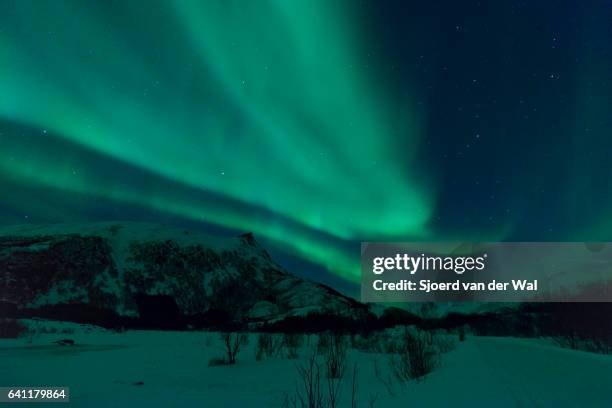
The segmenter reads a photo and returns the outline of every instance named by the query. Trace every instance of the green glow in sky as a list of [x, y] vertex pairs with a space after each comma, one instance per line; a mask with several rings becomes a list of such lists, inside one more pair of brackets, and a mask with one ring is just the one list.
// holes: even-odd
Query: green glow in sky
[[[90, 167], [84, 158], [19, 143], [2, 150], [1, 171], [22, 183], [99, 196], [151, 208], [226, 227], [252, 231], [287, 247], [306, 259], [319, 263], [346, 277], [356, 276], [357, 254], [348, 254], [304, 231], [317, 231], [338, 240], [400, 236], [425, 237], [432, 204], [424, 182], [406, 170], [420, 144], [418, 118], [409, 110], [395, 111], [387, 104], [354, 45], [359, 42], [355, 19], [326, 2], [242, 2], [239, 8], [232, 2], [178, 1], [165, 7], [151, 7], [150, 13], [127, 5], [122, 16], [112, 15], [112, 10], [76, 2], [61, 8], [50, 2], [41, 2], [34, 13], [26, 3], [15, 2], [0, 31], [0, 117], [24, 124], [106, 155], [110, 167], [116, 159], [181, 184], [223, 196], [276, 214], [284, 222], [260, 218], [147, 186], [126, 188], [119, 180], [102, 177], [103, 169]], [[393, 143], [399, 131], [404, 141], [400, 146]]]
[[0, 223], [156, 220], [225, 235], [251, 231], [291, 267], [309, 277], [344, 278], [347, 287], [359, 279], [359, 241], [609, 241], [612, 237], [612, 145], [610, 118], [612, 95], [609, 7], [598, 2], [569, 3], [551, 9], [537, 2], [360, 2], [340, 0], [192, 0], [131, 2], [81, 0], [0, 1]]

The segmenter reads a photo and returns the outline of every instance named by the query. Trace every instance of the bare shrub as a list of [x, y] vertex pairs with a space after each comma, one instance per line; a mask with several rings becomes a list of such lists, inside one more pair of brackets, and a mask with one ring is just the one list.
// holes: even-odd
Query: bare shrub
[[281, 343], [280, 337], [276, 335], [268, 333], [260, 333], [257, 338], [255, 353], [256, 353], [255, 357], [257, 361], [265, 359], [274, 357], [278, 355]]
[[260, 333], [258, 336], [255, 351], [255, 357], [258, 361], [269, 358], [278, 357], [291, 359], [295, 359], [299, 357], [299, 351], [304, 343], [304, 336], [300, 334], [293, 334], [287, 333], [282, 335], [266, 333]]
[[455, 349], [456, 345], [455, 338], [449, 335], [441, 334], [437, 334], [433, 336], [433, 347], [440, 353], [447, 353]]
[[610, 354], [610, 344], [600, 339], [594, 338], [583, 338], [579, 343], [578, 349], [590, 352], [602, 354]]
[[347, 359], [348, 343], [345, 337], [341, 335], [333, 335], [325, 354], [325, 363], [327, 370], [327, 378], [342, 378], [345, 371]]
[[351, 348], [361, 351], [369, 353], [379, 353], [384, 352], [383, 343], [384, 343], [375, 333], [371, 333], [363, 336], [361, 335], [355, 335], [351, 337]]
[[553, 338], [561, 347], [568, 348], [574, 350], [579, 350], [579, 337], [575, 332], [570, 332], [561, 336], [557, 336]]
[[285, 395], [283, 403], [283, 408], [326, 408], [328, 405], [321, 386], [321, 373], [320, 366], [317, 361], [317, 353], [313, 352], [305, 364], [296, 366], [298, 373], [298, 382], [294, 393]]
[[316, 347], [317, 354], [321, 355], [327, 352], [332, 340], [332, 334], [329, 332], [323, 332], [318, 335]]
[[462, 342], [466, 340], [466, 329], [465, 327], [461, 327], [459, 330], [459, 342]]
[[575, 350], [579, 350], [602, 354], [609, 354], [612, 350], [611, 342], [598, 338], [593, 338], [581, 337], [574, 333], [568, 333], [564, 335], [551, 337], [552, 339], [558, 346]]
[[300, 334], [284, 334], [282, 339], [281, 348], [284, 352], [284, 356], [289, 359], [295, 359], [299, 357], [299, 350], [303, 344], [303, 336]]
[[389, 366], [391, 367], [391, 371], [397, 380], [401, 383], [406, 383], [413, 379], [410, 362], [410, 357], [407, 351], [406, 352], [402, 352], [389, 356]]
[[351, 408], [357, 408], [357, 395], [358, 381], [357, 383], [358, 368], [357, 363], [354, 363], [352, 375], [351, 390]]
[[585, 341], [585, 350], [596, 353], [605, 354], [611, 354], [612, 350], [612, 343], [608, 341], [601, 339], [593, 338]]
[[[319, 364], [319, 356], [315, 349], [305, 363], [297, 365], [298, 379], [294, 393], [285, 393], [282, 405], [285, 408], [339, 408], [341, 400], [341, 391], [343, 382], [343, 378], [334, 378], [327, 376], [327, 379], [322, 379], [322, 370], [326, 369], [323, 365]], [[359, 372], [357, 364], [353, 365], [350, 400], [350, 408], [356, 408], [358, 404], [357, 394], [358, 386], [357, 377]]]
[[340, 393], [342, 382], [342, 378], [335, 378], [327, 377], [326, 383], [327, 385], [327, 398], [324, 406], [331, 408], [335, 408], [338, 407], [340, 399]]
[[375, 375], [378, 380], [384, 385], [387, 390], [388, 394], [393, 397], [395, 397], [396, 393], [393, 382], [393, 378], [389, 375], [385, 376], [382, 372], [379, 367], [378, 362], [375, 358], [374, 360], [374, 365]]
[[399, 351], [390, 357], [390, 366], [397, 380], [404, 383], [414, 380], [420, 381], [428, 374], [432, 372], [437, 363], [438, 358], [438, 354], [434, 348], [429, 345], [429, 336], [426, 332], [420, 331], [410, 331], [406, 329], [402, 338]]
[[401, 341], [392, 337], [388, 337], [385, 341], [382, 342], [382, 346], [384, 353], [389, 354], [397, 353], [401, 351]]
[[228, 365], [232, 365], [236, 363], [236, 358], [240, 351], [241, 347], [248, 344], [248, 337], [245, 333], [224, 332], [219, 335], [221, 341], [224, 349], [225, 355], [224, 357], [214, 358], [209, 361], [209, 365], [219, 365], [223, 364]]

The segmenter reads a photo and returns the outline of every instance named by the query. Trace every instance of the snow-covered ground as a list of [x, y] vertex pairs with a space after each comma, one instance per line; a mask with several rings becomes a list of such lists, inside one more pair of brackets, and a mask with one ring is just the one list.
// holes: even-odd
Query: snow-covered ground
[[[71, 407], [280, 407], [284, 394], [294, 392], [297, 379], [296, 365], [304, 362], [309, 346], [301, 349], [301, 360], [275, 359], [256, 361], [254, 334], [238, 357], [238, 365], [209, 367], [208, 362], [213, 357], [223, 355], [217, 334], [197, 332], [174, 332], [130, 331], [123, 333], [78, 330], [68, 334], [40, 334], [33, 338], [0, 339], [0, 386], [70, 386]], [[358, 363], [358, 379], [357, 383], [358, 407], [370, 407], [370, 399], [376, 398], [375, 407], [454, 407], [473, 406], [610, 407], [612, 402], [612, 357], [562, 349], [537, 340], [469, 336], [465, 342], [458, 343], [456, 349], [442, 356], [442, 364], [422, 382], [402, 387], [393, 383], [393, 396], [379, 377], [389, 377], [388, 355], [367, 353], [351, 350], [349, 368]], [[347, 371], [340, 406], [350, 406], [350, 376]], [[52, 342], [63, 338], [76, 340], [75, 346], [58, 346]], [[380, 374], [375, 373], [375, 360]]]

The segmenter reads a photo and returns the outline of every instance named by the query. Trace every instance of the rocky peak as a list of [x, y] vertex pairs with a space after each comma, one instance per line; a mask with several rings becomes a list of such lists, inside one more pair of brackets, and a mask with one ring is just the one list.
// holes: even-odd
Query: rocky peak
[[0, 302], [12, 310], [35, 316], [45, 315], [50, 310], [60, 310], [59, 318], [73, 319], [75, 315], [86, 322], [94, 322], [100, 315], [131, 319], [146, 327], [154, 326], [158, 320], [192, 322], [196, 321], [205, 326], [212, 315], [216, 321], [248, 322], [254, 320], [266, 322], [313, 313], [321, 313], [352, 317], [364, 312], [365, 306], [322, 285], [292, 275], [276, 264], [250, 232], [233, 239], [209, 237], [201, 234], [149, 224], [128, 223], [124, 224], [91, 224], [14, 227], [0, 229]]

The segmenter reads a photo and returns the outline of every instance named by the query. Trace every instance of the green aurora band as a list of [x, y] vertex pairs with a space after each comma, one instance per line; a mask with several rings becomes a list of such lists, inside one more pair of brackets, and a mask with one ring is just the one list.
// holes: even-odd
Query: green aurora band
[[[587, 241], [612, 239], [612, 163], [610, 102], [612, 93], [609, 5], [575, 1], [551, 9], [546, 2], [370, 2], [307, 0], [64, 1], [1, 1], [0, 5], [0, 224], [51, 222], [154, 220], [227, 234], [251, 230], [290, 264], [322, 266], [349, 288], [359, 281], [359, 241]], [[315, 266], [304, 274], [312, 278], [321, 272]]]
[[[176, 1], [144, 12], [126, 2], [122, 16], [111, 16], [102, 8], [78, 2], [60, 8], [53, 2], [37, 2], [35, 13], [26, 3], [16, 1], [4, 19], [0, 39], [0, 114], [3, 119], [24, 124], [101, 153], [112, 160], [119, 160], [196, 189], [217, 193], [267, 210], [291, 222], [263, 220], [186, 197], [174, 197], [166, 191], [126, 188], [100, 176], [100, 169], [90, 168], [84, 158], [16, 142], [0, 151], [0, 167], [3, 175], [25, 185], [37, 185], [109, 198], [231, 228], [251, 230], [349, 279], [358, 278], [357, 257], [305, 233], [297, 224], [340, 240], [394, 237], [426, 237], [432, 195], [405, 170], [419, 146], [419, 132], [417, 116], [403, 108], [401, 114], [385, 104], [382, 93], [368, 77], [358, 52], [351, 45], [359, 41], [349, 15], [327, 2], [242, 2], [240, 8], [231, 2]], [[399, 152], [392, 141], [399, 131], [414, 147]]]

